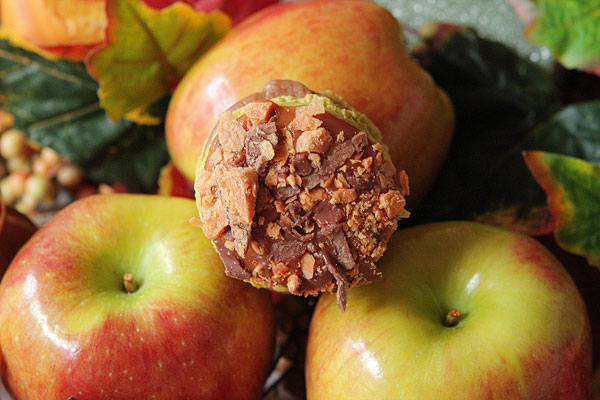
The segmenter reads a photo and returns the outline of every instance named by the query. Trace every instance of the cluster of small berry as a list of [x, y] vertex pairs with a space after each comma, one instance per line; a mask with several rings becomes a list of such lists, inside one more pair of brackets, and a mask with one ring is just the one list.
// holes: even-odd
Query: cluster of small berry
[[56, 200], [58, 193], [65, 190], [75, 194], [83, 185], [83, 174], [79, 168], [63, 158], [53, 150], [30, 141], [18, 130], [11, 128], [12, 116], [0, 112], [0, 193], [5, 204], [13, 206], [22, 213], [32, 215], [40, 205], [51, 207]]

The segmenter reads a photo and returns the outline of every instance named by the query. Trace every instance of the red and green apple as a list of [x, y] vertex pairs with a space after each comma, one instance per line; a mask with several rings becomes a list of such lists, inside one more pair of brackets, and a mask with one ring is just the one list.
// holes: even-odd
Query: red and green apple
[[269, 293], [225, 276], [219, 257], [200, 230], [187, 222], [197, 212], [193, 200], [154, 196], [114, 194], [89, 197], [78, 201], [64, 209], [32, 237], [11, 263], [0, 285], [0, 346], [2, 350], [4, 382], [18, 400], [65, 400], [72, 396], [78, 399], [256, 399], [261, 392], [271, 360], [274, 331], [274, 315]]
[[379, 263], [383, 276], [382, 282], [354, 289], [348, 294], [348, 310], [339, 313], [334, 296], [324, 296], [319, 300], [310, 327], [306, 366], [308, 400], [333, 399], [490, 399], [588, 399], [592, 357], [590, 327], [585, 305], [575, 285], [566, 271], [548, 250], [532, 238], [489, 226], [468, 222], [444, 222], [414, 227], [397, 232], [388, 243], [388, 251]]
[[297, 81], [316, 91], [330, 90], [339, 95], [354, 108], [366, 114], [381, 130], [397, 169], [405, 169], [411, 180], [411, 195], [408, 201], [416, 204], [433, 181], [445, 158], [452, 136], [454, 115], [448, 96], [436, 86], [430, 75], [413, 62], [405, 48], [402, 27], [387, 10], [373, 2], [358, 0], [338, 0], [334, 1], [309, 1], [280, 3], [259, 11], [234, 28], [195, 64], [179, 85], [170, 104], [166, 122], [166, 136], [170, 154], [177, 168], [193, 181], [197, 159], [208, 136], [216, 124], [218, 115], [244, 97], [263, 90], [266, 83], [273, 79], [287, 79]]

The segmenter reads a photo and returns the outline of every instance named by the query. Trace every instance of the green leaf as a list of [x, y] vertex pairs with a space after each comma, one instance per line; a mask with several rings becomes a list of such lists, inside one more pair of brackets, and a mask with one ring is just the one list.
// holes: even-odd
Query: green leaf
[[586, 160], [595, 163], [600, 163], [600, 101], [587, 102], [569, 105], [536, 128], [529, 136], [524, 148], [530, 150], [541, 150], [568, 155]]
[[137, 125], [130, 130], [118, 141], [109, 146], [103, 154], [91, 164], [87, 175], [96, 182], [105, 182], [110, 184], [121, 183], [131, 191], [152, 192], [156, 190], [161, 169], [169, 160], [164, 134], [164, 125], [156, 126], [143, 126]]
[[[578, 157], [596, 163], [600, 162], [600, 101], [569, 105], [530, 132], [522, 146], [522, 150], [540, 150]], [[517, 172], [519, 179], [505, 188], [521, 189], [520, 200], [517, 199], [517, 211], [524, 210], [530, 210], [526, 212], [516, 213], [512, 223], [523, 228], [520, 230], [530, 234], [550, 233], [553, 227], [552, 220], [546, 206], [544, 193], [534, 184], [529, 176], [523, 176], [523, 162], [520, 156], [507, 159], [508, 173]], [[483, 215], [476, 218], [483, 222], [492, 222], [493, 220], [486, 221]], [[542, 225], [530, 223], [537, 218], [537, 222], [542, 221]]]
[[592, 70], [597, 69], [596, 73], [600, 75], [600, 0], [538, 0], [539, 17], [533, 23], [527, 31], [528, 39], [537, 44], [547, 46], [552, 50], [553, 54], [565, 67]]
[[[53, 149], [82, 168], [88, 179], [97, 183], [121, 183], [132, 191], [151, 191], [155, 189], [160, 168], [166, 163], [168, 155], [164, 141], [164, 126], [149, 127], [136, 125], [124, 119], [114, 122], [99, 105], [96, 82], [89, 76], [82, 64], [65, 61], [52, 61], [12, 45], [7, 40], [0, 40], [0, 90], [3, 109], [15, 116], [15, 127], [21, 130], [31, 139]], [[148, 110], [156, 116], [164, 116], [168, 99], [161, 99]]]
[[206, 13], [198, 12], [182, 1], [162, 10], [157, 10], [147, 6], [144, 2], [132, 0], [107, 0], [107, 6], [109, 21], [107, 32], [107, 43], [100, 49], [93, 52], [87, 63], [88, 69], [100, 83], [99, 95], [103, 106], [115, 120], [126, 116], [140, 123], [158, 122], [148, 118], [146, 110], [149, 105], [169, 94], [171, 89], [175, 86], [194, 62], [229, 30], [229, 18], [221, 12]]
[[450, 96], [455, 108], [456, 118], [455, 137], [447, 160], [437, 181], [427, 197], [411, 218], [415, 223], [439, 220], [458, 219], [478, 219], [529, 233], [547, 232], [549, 228], [544, 195], [531, 177], [520, 155], [526, 144], [531, 140], [533, 128], [554, 113], [559, 108], [556, 90], [549, 75], [535, 64], [517, 55], [514, 51], [499, 43], [483, 39], [471, 30], [463, 30], [450, 35], [447, 40], [435, 46], [433, 53], [424, 58], [424, 65], [436, 81]]
[[60, 154], [83, 168], [107, 145], [122, 135], [132, 124], [126, 121], [113, 122], [106, 114], [99, 105], [96, 93], [98, 86], [86, 71], [83, 65], [62, 60], [50, 61], [36, 54], [11, 45], [7, 40], [0, 40], [0, 92], [3, 97], [2, 108], [15, 117], [15, 127], [21, 130], [31, 139], [56, 150]]
[[600, 165], [587, 162], [581, 159], [544, 152], [526, 152], [525, 158], [533, 175], [548, 195], [548, 205], [555, 219], [555, 237], [558, 244], [568, 251], [585, 256], [590, 264], [600, 268]]

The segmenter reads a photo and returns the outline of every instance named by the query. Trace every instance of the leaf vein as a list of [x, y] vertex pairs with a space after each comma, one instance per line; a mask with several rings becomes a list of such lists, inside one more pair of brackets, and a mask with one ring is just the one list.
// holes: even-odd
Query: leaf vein
[[0, 49], [0, 58], [4, 58], [10, 61], [12, 61], [23, 66], [34, 66], [38, 68], [47, 74], [57, 78], [65, 81], [69, 81], [79, 85], [87, 87], [93, 90], [96, 89], [95, 85], [91, 84], [91, 82], [87, 82], [75, 75], [66, 73], [54, 68], [49, 67], [28, 57], [18, 56], [10, 53], [4, 50]]
[[49, 126], [66, 122], [73, 120], [82, 116], [96, 111], [102, 109], [98, 103], [92, 103], [76, 110], [69, 111], [65, 113], [43, 120], [41, 120], [32, 124], [28, 127], [29, 130], [38, 129], [43, 129]]
[[177, 79], [178, 77], [175, 70], [171, 65], [168, 60], [165, 56], [162, 48], [151, 30], [147, 25], [143, 19], [136, 11], [127, 0], [125, 5], [129, 10], [133, 17], [148, 37], [152, 45], [156, 50], [157, 61], [161, 63], [166, 70], [168, 79]]

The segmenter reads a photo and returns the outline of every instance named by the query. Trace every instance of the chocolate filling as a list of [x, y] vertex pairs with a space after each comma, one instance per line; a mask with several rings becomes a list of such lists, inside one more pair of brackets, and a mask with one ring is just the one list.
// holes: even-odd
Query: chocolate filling
[[[317, 104], [301, 107], [272, 105], [254, 96], [246, 105], [254, 107], [236, 120], [245, 132], [244, 149], [233, 151], [222, 145], [219, 139], [235, 133], [221, 132], [212, 144], [197, 186], [202, 202], [203, 223], [212, 225], [204, 232], [223, 232], [211, 238], [225, 266], [226, 274], [234, 278], [253, 281], [259, 285], [270, 287], [284, 284], [292, 294], [315, 295], [322, 291], [337, 292], [339, 308], [345, 309], [347, 290], [353, 286], [379, 280], [381, 276], [374, 264], [384, 252], [387, 241], [397, 225], [398, 219], [409, 215], [404, 209], [404, 196], [408, 190], [400, 184], [392, 165], [383, 159], [381, 146], [371, 142], [367, 135], [345, 121], [325, 112]], [[297, 83], [287, 81], [268, 85], [264, 95], [270, 98], [285, 94], [302, 97], [310, 91]], [[236, 195], [223, 196], [224, 189], [243, 187]], [[258, 176], [258, 187], [254, 187], [253, 170]], [[234, 138], [227, 144], [241, 142]], [[251, 224], [245, 220], [251, 216]]]

